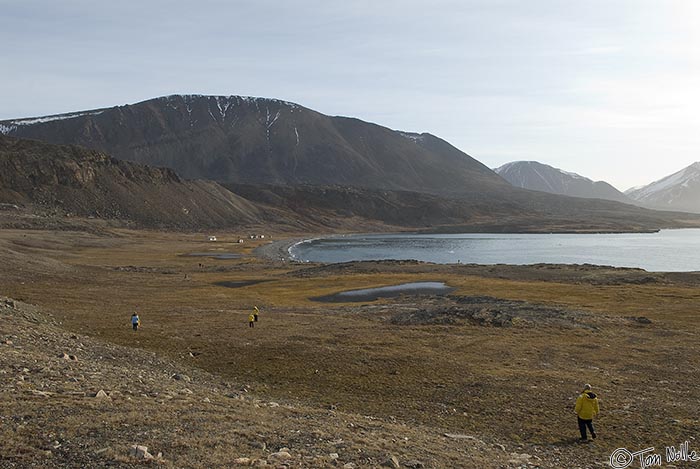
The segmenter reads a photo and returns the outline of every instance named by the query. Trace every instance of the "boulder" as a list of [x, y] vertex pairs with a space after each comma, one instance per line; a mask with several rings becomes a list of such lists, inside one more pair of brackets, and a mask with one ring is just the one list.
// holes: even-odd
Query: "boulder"
[[134, 458], [142, 460], [150, 460], [155, 459], [153, 455], [148, 452], [148, 448], [146, 446], [138, 445], [132, 445], [129, 451], [129, 455]]

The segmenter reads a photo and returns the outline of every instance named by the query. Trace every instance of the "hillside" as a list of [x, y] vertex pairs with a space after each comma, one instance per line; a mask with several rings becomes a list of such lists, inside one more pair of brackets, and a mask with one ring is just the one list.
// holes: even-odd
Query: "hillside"
[[700, 162], [697, 162], [681, 170], [645, 186], [633, 188], [625, 192], [628, 197], [648, 207], [666, 210], [675, 210], [700, 213]]
[[0, 203], [21, 205], [28, 204], [49, 213], [130, 221], [143, 226], [166, 226], [188, 228], [250, 224], [261, 221], [261, 211], [253, 204], [210, 181], [184, 181], [172, 170], [151, 167], [113, 159], [102, 153], [75, 146], [53, 145], [35, 141], [11, 138], [0, 135]]
[[233, 183], [293, 185], [300, 184], [324, 184], [445, 194], [469, 191], [495, 192], [507, 184], [484, 165], [433, 135], [404, 133], [352, 118], [327, 116], [293, 103], [273, 99], [227, 96], [173, 95], [124, 106], [37, 118], [17, 119], [0, 122], [0, 131], [8, 135], [64, 144], [76, 144], [108, 153], [115, 158], [171, 168], [184, 178], [201, 178]]
[[594, 232], [647, 231], [676, 227], [700, 227], [700, 216], [686, 213], [651, 210], [612, 201], [551, 195], [546, 193], [512, 188], [496, 194], [473, 193], [452, 197], [404, 191], [385, 191], [332, 186], [315, 186], [307, 185], [293, 186], [223, 184], [229, 189], [252, 202], [281, 209], [291, 217], [321, 226], [334, 226], [341, 220], [374, 221], [396, 227], [404, 227], [441, 232]]
[[631, 199], [608, 183], [603, 181], [592, 181], [591, 179], [544, 164], [534, 161], [514, 161], [493, 170], [498, 174], [516, 187], [556, 194], [586, 198], [594, 198], [610, 200], [626, 203], [634, 203]]

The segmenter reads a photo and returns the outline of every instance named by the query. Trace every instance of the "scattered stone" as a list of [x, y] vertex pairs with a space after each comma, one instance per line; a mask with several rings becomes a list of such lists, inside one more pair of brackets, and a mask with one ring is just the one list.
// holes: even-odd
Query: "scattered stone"
[[101, 389], [96, 393], [94, 397], [97, 398], [109, 398], [109, 396], [105, 391]]
[[386, 460], [380, 465], [383, 467], [388, 467], [394, 469], [399, 469], [400, 465], [397, 457], [392, 455], [388, 455]]
[[330, 453], [329, 456], [329, 458], [333, 461], [338, 459], [339, 458], [339, 454], [337, 453]]

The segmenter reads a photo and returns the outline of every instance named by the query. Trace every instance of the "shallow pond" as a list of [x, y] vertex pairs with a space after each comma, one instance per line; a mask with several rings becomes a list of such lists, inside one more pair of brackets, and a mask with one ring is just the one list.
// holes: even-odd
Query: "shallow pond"
[[413, 282], [396, 285], [364, 289], [343, 291], [335, 294], [320, 297], [310, 298], [314, 301], [325, 302], [358, 302], [373, 301], [382, 298], [391, 298], [403, 295], [445, 295], [455, 290], [442, 282]]

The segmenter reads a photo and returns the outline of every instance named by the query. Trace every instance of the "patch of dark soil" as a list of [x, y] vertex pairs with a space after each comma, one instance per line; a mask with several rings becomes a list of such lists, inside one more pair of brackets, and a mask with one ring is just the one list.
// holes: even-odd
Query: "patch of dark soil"
[[505, 300], [486, 296], [468, 296], [466, 297], [454, 297], [454, 304], [401, 312], [391, 317], [390, 323], [400, 325], [445, 325], [469, 323], [482, 326], [501, 327], [529, 327], [554, 326], [571, 328], [576, 327], [582, 327], [590, 329], [598, 329], [587, 320], [593, 317], [587, 313], [561, 308], [534, 304], [522, 301]]

